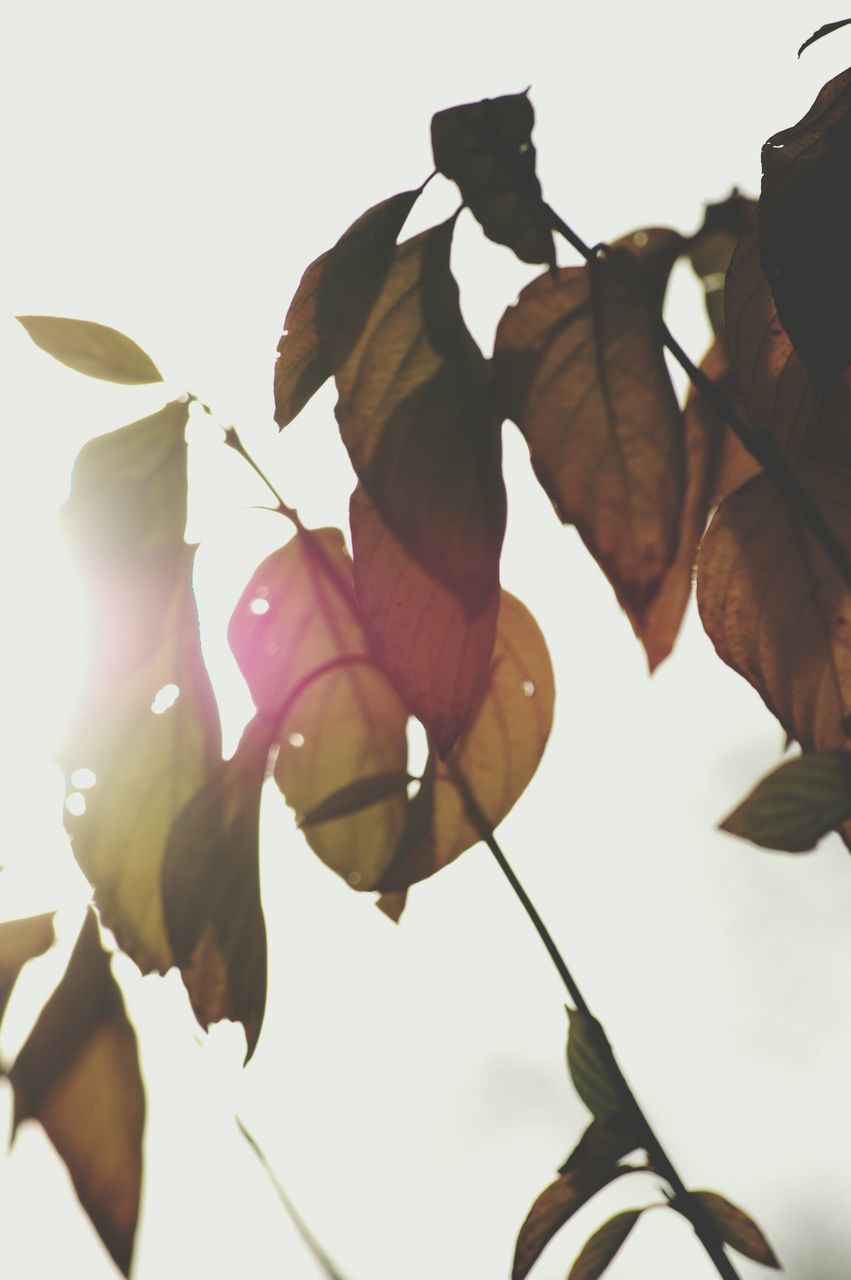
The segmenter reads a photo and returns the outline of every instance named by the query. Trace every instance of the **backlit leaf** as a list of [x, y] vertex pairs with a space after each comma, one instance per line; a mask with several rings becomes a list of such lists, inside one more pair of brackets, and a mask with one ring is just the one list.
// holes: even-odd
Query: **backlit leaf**
[[851, 242], [847, 233], [851, 215], [851, 68], [841, 73], [822, 88], [811, 108], [797, 124], [771, 137], [762, 148], [763, 172], [759, 235], [762, 266], [772, 288], [781, 322], [819, 390], [829, 383], [851, 363]]
[[568, 1280], [598, 1280], [604, 1273], [626, 1240], [644, 1210], [639, 1208], [618, 1213], [601, 1226], [588, 1240], [582, 1249], [569, 1273]]
[[396, 240], [420, 191], [403, 192], [371, 208], [346, 231], [334, 247], [314, 261], [306, 270], [287, 312], [275, 372], [275, 419], [283, 428], [295, 417], [324, 381], [336, 371], [350, 353], [376, 300], [393, 259]]
[[474, 720], [445, 760], [432, 758], [419, 792], [408, 808], [408, 823], [394, 860], [379, 885], [383, 891], [403, 889], [437, 871], [480, 840], [480, 833], [466, 810], [464, 798], [454, 779], [460, 773], [491, 829], [500, 823], [526, 788], [540, 761], [551, 727], [554, 697], [552, 668], [545, 642], [532, 616], [516, 598], [503, 591], [489, 684]]
[[708, 1213], [716, 1229], [724, 1242], [745, 1256], [772, 1268], [779, 1269], [780, 1265], [761, 1230], [746, 1213], [715, 1192], [707, 1191], [697, 1191], [692, 1193]]
[[54, 942], [53, 912], [30, 917], [0, 922], [0, 1022], [20, 971], [29, 960], [46, 952]]
[[813, 848], [821, 838], [851, 816], [851, 757], [843, 752], [830, 751], [805, 755], [784, 763], [760, 782], [745, 800], [721, 823], [721, 829], [764, 847], [792, 852], [802, 852]]
[[405, 791], [410, 778], [406, 772], [386, 772], [361, 778], [344, 786], [301, 817], [299, 824], [302, 829], [309, 826], [357, 813], [381, 800]]
[[589, 1014], [568, 1008], [569, 1026], [567, 1049], [568, 1068], [577, 1093], [596, 1119], [603, 1123], [623, 1115], [629, 1119], [635, 1115], [635, 1104], [614, 1057], [601, 1024]]
[[118, 1267], [126, 1276], [130, 1270], [140, 1199], [145, 1100], [137, 1056], [136, 1038], [111, 971], [109, 957], [102, 949], [95, 915], [90, 910], [62, 981], [46, 1004], [10, 1072], [15, 1102], [14, 1127], [31, 1118], [39, 1121], [67, 1168], [81, 1203]]
[[79, 372], [100, 379], [127, 385], [143, 384], [162, 381], [162, 376], [147, 354], [132, 340], [113, 328], [89, 321], [71, 318], [47, 316], [18, 316], [17, 318], [35, 343], [58, 361]]
[[400, 694], [407, 708], [423, 722], [440, 755], [446, 756], [477, 710], [487, 684], [495, 637], [500, 596], [496, 583], [488, 606], [471, 618], [456, 596], [412, 558], [382, 520], [374, 504], [360, 486], [352, 494], [350, 510], [355, 586], [361, 616], [370, 640], [371, 651]]
[[571, 1217], [598, 1191], [622, 1175], [631, 1171], [627, 1166], [586, 1172], [575, 1172], [562, 1175], [539, 1195], [533, 1204], [519, 1232], [510, 1280], [524, 1280], [546, 1246]]
[[163, 907], [170, 943], [197, 1018], [203, 1028], [224, 1018], [242, 1023], [247, 1043], [246, 1062], [254, 1052], [264, 1017], [267, 975], [266, 932], [260, 897], [258, 833], [261, 793], [276, 726], [259, 714], [248, 726], [232, 759], [225, 761], [179, 814], [170, 832], [162, 872]]
[[382, 290], [357, 343], [336, 377], [339, 396], [336, 412], [341, 434], [361, 484], [379, 510], [382, 520], [424, 569], [454, 593], [472, 618], [488, 608], [498, 581], [499, 559], [505, 524], [505, 494], [502, 480], [500, 424], [491, 410], [488, 366], [460, 317], [458, 289], [448, 266], [454, 219], [399, 245]]
[[535, 167], [535, 149], [530, 139], [535, 115], [526, 92], [454, 107], [437, 113], [432, 120], [432, 141], [435, 165], [439, 172], [456, 182], [465, 201], [489, 238], [512, 249], [523, 262], [555, 264], [555, 252], [549, 214], [544, 204]]
[[641, 253], [617, 247], [585, 267], [562, 269], [555, 278], [547, 273], [531, 283], [501, 319], [496, 336], [495, 357], [500, 405], [526, 435], [535, 472], [564, 523], [573, 523], [612, 584], [620, 602], [638, 626], [676, 556], [684, 483], [681, 415], [663, 356], [661, 304], [667, 275], [683, 243], [674, 232], [650, 231]]
[[[848, 745], [843, 723], [851, 708], [851, 593], [771, 479], [760, 474], [728, 497], [715, 514], [702, 544], [698, 564], [698, 604], [705, 627], [721, 658], [746, 678], [756, 689], [789, 734], [805, 751], [843, 749]], [[851, 470], [812, 463], [800, 473], [800, 480], [845, 549], [851, 551], [851, 509], [848, 502]]]

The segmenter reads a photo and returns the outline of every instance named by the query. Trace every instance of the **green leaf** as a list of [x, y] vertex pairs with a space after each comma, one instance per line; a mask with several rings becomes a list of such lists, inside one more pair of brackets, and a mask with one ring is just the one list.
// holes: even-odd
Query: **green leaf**
[[797, 124], [771, 137], [763, 146], [759, 236], [762, 267], [771, 285], [781, 322], [819, 390], [830, 384], [851, 363], [851, 244], [847, 231], [851, 215], [851, 184], [847, 181], [851, 156], [851, 68], [841, 73], [822, 88], [811, 108]]
[[67, 1168], [80, 1201], [119, 1269], [127, 1276], [131, 1265], [140, 1198], [145, 1101], [134, 1033], [100, 939], [95, 914], [90, 910], [63, 978], [48, 1001], [9, 1073], [15, 1099], [14, 1130], [29, 1117], [39, 1121]]
[[664, 358], [661, 307], [667, 275], [683, 243], [676, 233], [650, 229], [642, 249], [615, 247], [588, 266], [544, 274], [531, 283], [501, 318], [495, 341], [496, 388], [501, 410], [515, 421], [528, 440], [533, 467], [562, 521], [574, 524], [606, 575], [637, 630], [676, 555], [684, 487], [681, 414]]
[[336, 413], [342, 437], [359, 480], [388, 527], [425, 571], [453, 592], [471, 618], [489, 608], [498, 582], [499, 559], [505, 525], [505, 493], [502, 479], [500, 425], [491, 408], [488, 366], [460, 317], [458, 288], [448, 266], [454, 219], [399, 245], [382, 290], [357, 343], [336, 376], [339, 397]]
[[37, 345], [60, 362], [73, 369], [89, 376], [121, 384], [136, 385], [162, 381], [162, 376], [148, 355], [131, 339], [114, 329], [91, 321], [53, 316], [18, 316], [17, 318]]
[[746, 1213], [732, 1204], [721, 1195], [711, 1191], [697, 1191], [692, 1193], [708, 1213], [716, 1229], [724, 1242], [745, 1256], [770, 1268], [779, 1269], [780, 1265], [768, 1242], [760, 1229]]
[[301, 817], [298, 825], [303, 828], [358, 813], [379, 801], [406, 791], [409, 778], [408, 773], [396, 771], [380, 773], [360, 778], [342, 787]]
[[535, 115], [526, 92], [454, 107], [435, 114], [432, 121], [432, 142], [435, 165], [439, 172], [456, 182], [465, 201], [489, 238], [512, 249], [523, 262], [556, 264], [550, 213], [543, 202], [535, 165], [535, 149], [530, 139]]
[[30, 917], [0, 922], [0, 1024], [3, 1018], [8, 1000], [21, 970], [28, 961], [44, 953], [52, 946], [55, 937], [53, 925], [54, 913], [48, 913]]
[[626, 1240], [644, 1210], [639, 1208], [618, 1213], [601, 1226], [586, 1242], [571, 1269], [567, 1280], [598, 1280], [604, 1273]]
[[275, 371], [275, 419], [282, 428], [294, 418], [329, 376], [343, 363], [353, 347], [376, 300], [392, 262], [398, 235], [421, 190], [398, 194], [370, 209], [346, 231], [334, 247], [315, 260], [306, 270], [287, 313]]
[[170, 943], [196, 1016], [202, 1028], [225, 1018], [240, 1022], [245, 1029], [248, 1061], [256, 1048], [265, 1010], [267, 975], [267, 941], [260, 896], [258, 828], [261, 796], [269, 753], [276, 736], [276, 725], [259, 715], [248, 726], [232, 759], [221, 763], [218, 770], [177, 816], [169, 835], [162, 871], [163, 907]]
[[603, 1123], [622, 1116], [629, 1118], [635, 1115], [635, 1103], [615, 1059], [601, 1024], [589, 1014], [568, 1008], [569, 1026], [567, 1049], [568, 1068], [577, 1093], [596, 1119]]
[[546, 1246], [566, 1222], [598, 1191], [624, 1174], [632, 1171], [628, 1166], [584, 1172], [577, 1171], [563, 1175], [547, 1187], [535, 1200], [518, 1234], [511, 1276], [511, 1280], [524, 1280]]
[[812, 849], [821, 838], [851, 816], [851, 756], [844, 752], [828, 751], [799, 757], [783, 764], [761, 781], [749, 795], [721, 824], [722, 830], [749, 840], [761, 847], [799, 853]]

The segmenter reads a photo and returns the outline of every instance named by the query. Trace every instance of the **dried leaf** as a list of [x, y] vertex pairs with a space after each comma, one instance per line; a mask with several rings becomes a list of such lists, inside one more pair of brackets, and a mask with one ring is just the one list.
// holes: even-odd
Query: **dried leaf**
[[851, 18], [848, 18], [828, 23], [822, 26], [803, 42], [798, 51], [798, 59], [805, 49], [824, 37], [847, 25], [851, 24]]
[[53, 912], [30, 917], [0, 922], [0, 1024], [10, 996], [21, 970], [28, 961], [46, 952], [54, 943]]
[[568, 1280], [596, 1280], [603, 1275], [626, 1240], [644, 1210], [639, 1208], [618, 1213], [602, 1225], [588, 1240], [582, 1249], [569, 1273]]
[[749, 840], [762, 847], [800, 853], [812, 849], [821, 838], [851, 816], [851, 756], [843, 752], [829, 751], [805, 755], [784, 763], [762, 780], [748, 796], [721, 824], [722, 830]]
[[684, 488], [681, 415], [663, 356], [661, 306], [667, 274], [683, 242], [672, 232], [646, 232], [655, 252], [638, 254], [618, 247], [586, 267], [565, 269], [533, 280], [499, 322], [494, 349], [500, 405], [526, 435], [535, 472], [563, 521], [573, 523], [612, 584], [620, 602], [637, 627], [675, 558]]
[[140, 1199], [145, 1101], [137, 1054], [136, 1039], [110, 968], [109, 956], [102, 949], [95, 915], [90, 910], [62, 981], [46, 1004], [10, 1072], [15, 1102], [14, 1130], [27, 1118], [37, 1119], [65, 1163], [81, 1203], [118, 1267], [127, 1276], [131, 1263]]
[[329, 376], [336, 372], [351, 351], [378, 296], [392, 262], [398, 236], [420, 190], [401, 193], [372, 207], [346, 231], [334, 247], [315, 260], [306, 270], [286, 315], [275, 371], [275, 419], [282, 428], [292, 420]]
[[88, 376], [126, 385], [144, 384], [162, 381], [162, 376], [147, 354], [131, 339], [114, 329], [91, 321], [53, 316], [18, 316], [17, 318], [36, 345], [65, 365]]
[[551, 226], [551, 215], [544, 204], [535, 168], [535, 149], [530, 139], [535, 115], [526, 92], [454, 107], [435, 114], [432, 121], [432, 141], [435, 165], [439, 172], [457, 183], [464, 201], [492, 241], [509, 246], [523, 262], [555, 264], [555, 251]]
[[851, 68], [824, 85], [812, 107], [797, 124], [771, 137], [762, 148], [763, 172], [759, 235], [762, 266], [771, 284], [781, 322], [810, 373], [817, 390], [823, 389], [851, 363], [851, 245], [847, 232], [851, 214]]
[[636, 1113], [635, 1103], [619, 1068], [601, 1024], [589, 1014], [568, 1008], [569, 1024], [567, 1047], [568, 1069], [577, 1092], [594, 1117], [603, 1124], [621, 1117], [632, 1120]]
[[780, 1265], [761, 1230], [746, 1213], [732, 1204], [722, 1196], [712, 1191], [697, 1191], [692, 1193], [708, 1213], [716, 1229], [724, 1242], [745, 1256], [768, 1267], [779, 1269]]
[[258, 832], [261, 794], [270, 749], [276, 737], [276, 725], [259, 715], [248, 726], [232, 759], [221, 763], [218, 770], [178, 815], [170, 832], [162, 870], [163, 907], [170, 943], [200, 1026], [206, 1028], [225, 1017], [241, 1023], [245, 1029], [248, 1061], [256, 1047], [265, 1011], [267, 972], [266, 932], [260, 897]]
[[625, 1173], [632, 1172], [627, 1166], [585, 1173], [579, 1171], [562, 1175], [542, 1192], [534, 1202], [519, 1232], [510, 1280], [524, 1280], [546, 1246], [566, 1222], [598, 1191]]

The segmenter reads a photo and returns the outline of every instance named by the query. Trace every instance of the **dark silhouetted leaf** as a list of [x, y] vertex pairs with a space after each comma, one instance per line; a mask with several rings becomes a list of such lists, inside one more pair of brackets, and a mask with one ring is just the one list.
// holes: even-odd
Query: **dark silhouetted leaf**
[[716, 338], [723, 341], [725, 337], [724, 304], [725, 298], [725, 276], [739, 237], [746, 228], [757, 205], [756, 201], [742, 195], [735, 189], [725, 201], [706, 206], [703, 226], [689, 243], [688, 254], [693, 268], [703, 286], [706, 310]]
[[600, 1167], [611, 1167], [626, 1156], [643, 1147], [647, 1140], [647, 1135], [642, 1124], [635, 1114], [625, 1115], [621, 1114], [607, 1118], [605, 1122], [595, 1119], [588, 1126], [570, 1156], [559, 1170], [560, 1174]]
[[353, 493], [350, 506], [355, 586], [359, 607], [374, 656], [400, 694], [407, 708], [423, 722], [440, 755], [446, 756], [475, 713], [486, 688], [496, 632], [500, 590], [495, 583], [489, 606], [471, 618], [456, 596], [412, 558], [382, 520], [375, 506], [360, 486]]
[[620, 1176], [631, 1171], [627, 1166], [584, 1173], [579, 1171], [563, 1175], [545, 1189], [534, 1202], [520, 1230], [517, 1241], [511, 1276], [512, 1280], [524, 1280], [546, 1246], [566, 1222], [597, 1192]]
[[431, 759], [418, 794], [409, 804], [407, 826], [394, 860], [379, 884], [382, 891], [401, 890], [434, 873], [479, 841], [479, 832], [467, 813], [464, 799], [453, 777], [460, 773], [491, 829], [500, 823], [526, 788], [540, 761], [551, 727], [554, 698], [553, 674], [546, 644], [532, 616], [518, 600], [503, 591], [488, 687], [475, 717], [446, 760]]
[[81, 1203], [118, 1267], [127, 1276], [131, 1264], [140, 1198], [145, 1101], [138, 1061], [135, 1034], [126, 1016], [122, 998], [111, 971], [109, 957], [102, 949], [95, 915], [90, 910], [62, 981], [46, 1004], [10, 1072], [15, 1102], [14, 1130], [27, 1118], [39, 1121], [67, 1167]]
[[[761, 470], [761, 466], [748, 451], [709, 400], [693, 386], [688, 395], [685, 412], [687, 444], [692, 433], [701, 430], [711, 445], [713, 460], [711, 469], [713, 474], [711, 504], [715, 505]], [[709, 350], [699, 368], [713, 382], [728, 404], [732, 406], [743, 420], [746, 416], [737, 385], [730, 370], [724, 344], [717, 340]]]
[[[842, 749], [848, 745], [842, 723], [851, 710], [851, 594], [773, 481], [760, 474], [728, 497], [718, 510], [703, 541], [698, 562], [698, 604], [705, 627], [720, 656], [754, 686], [786, 730], [806, 751]], [[844, 547], [851, 552], [851, 510], [848, 503], [851, 470], [813, 463], [800, 473], [800, 480]]]
[[851, 240], [847, 234], [851, 215], [851, 68], [824, 85], [811, 109], [797, 124], [771, 137], [762, 148], [763, 173], [759, 233], [762, 267], [771, 284], [781, 322], [819, 390], [836, 378], [851, 363]]
[[635, 1114], [635, 1104], [616, 1062], [601, 1024], [589, 1014], [568, 1008], [569, 1028], [567, 1046], [567, 1062], [572, 1081], [580, 1097], [596, 1119], [603, 1123], [622, 1116], [631, 1119]]
[[54, 942], [53, 912], [25, 918], [0, 922], [0, 1023], [10, 996], [21, 969], [29, 960], [46, 952]]
[[760, 782], [750, 794], [721, 824], [721, 829], [749, 840], [762, 847], [790, 852], [801, 852], [812, 849], [821, 838], [851, 816], [851, 757], [843, 752], [821, 752], [802, 756], [784, 763]]
[[604, 1273], [626, 1240], [644, 1210], [639, 1208], [618, 1213], [601, 1226], [588, 1240], [582, 1249], [569, 1273], [568, 1280], [598, 1280]]
[[254, 1052], [264, 1017], [267, 975], [266, 932], [260, 897], [258, 831], [261, 795], [270, 748], [276, 738], [276, 724], [259, 715], [248, 726], [232, 759], [221, 763], [218, 770], [178, 815], [170, 833], [162, 870], [163, 907], [170, 943], [197, 1018], [202, 1027], [225, 1018], [242, 1023], [246, 1033], [246, 1062]]
[[716, 1229], [724, 1242], [745, 1256], [768, 1267], [779, 1269], [780, 1265], [765, 1237], [759, 1228], [748, 1215], [717, 1193], [709, 1191], [697, 1191], [692, 1193], [708, 1213]]
[[798, 51], [799, 59], [803, 51], [819, 40], [845, 26], [851, 24], [851, 18], [848, 18], [828, 23], [822, 26], [803, 42]]
[[535, 149], [530, 139], [535, 115], [526, 92], [454, 107], [437, 113], [432, 120], [432, 142], [435, 165], [439, 172], [456, 182], [465, 201], [489, 238], [510, 248], [523, 262], [556, 264], [550, 214], [544, 204], [535, 167]]
[[562, 269], [554, 279], [549, 273], [530, 283], [499, 323], [494, 350], [501, 409], [518, 424], [528, 440], [534, 469], [562, 520], [574, 524], [613, 585], [618, 598], [637, 627], [676, 556], [684, 487], [681, 415], [663, 356], [661, 304], [668, 273], [683, 243], [674, 232], [650, 231], [641, 254], [619, 247], [585, 267]]
[[393, 259], [396, 240], [420, 191], [403, 192], [373, 207], [358, 219], [329, 251], [319, 257], [306, 270], [287, 313], [275, 371], [275, 419], [282, 428], [296, 416], [324, 381], [336, 371], [350, 353], [378, 296]]
[[313, 809], [303, 815], [299, 822], [301, 828], [358, 813], [379, 801], [406, 791], [410, 776], [404, 772], [386, 772], [379, 774], [366, 776], [346, 785], [328, 797]]
[[53, 316], [18, 316], [17, 318], [37, 345], [63, 364], [86, 375], [120, 384], [135, 385], [162, 381], [162, 376], [147, 354], [131, 339], [114, 329], [91, 321]]
[[488, 609], [498, 582], [499, 558], [505, 524], [505, 494], [502, 480], [500, 424], [491, 411], [488, 366], [462, 321], [456, 284], [449, 269], [453, 219], [399, 245], [381, 293], [354, 349], [336, 376], [339, 393], [336, 415], [357, 476], [389, 528], [427, 572], [454, 593], [471, 618]]

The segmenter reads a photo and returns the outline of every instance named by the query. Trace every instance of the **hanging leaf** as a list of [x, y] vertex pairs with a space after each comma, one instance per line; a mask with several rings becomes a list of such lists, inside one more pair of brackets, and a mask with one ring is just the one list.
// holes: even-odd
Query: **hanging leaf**
[[597, 1280], [608, 1268], [645, 1209], [633, 1209], [618, 1213], [601, 1226], [588, 1240], [582, 1249], [569, 1273], [568, 1280]]
[[55, 938], [53, 925], [54, 913], [48, 913], [30, 917], [0, 922], [0, 1024], [10, 996], [21, 970], [28, 961], [46, 952], [53, 944]]
[[405, 908], [407, 900], [407, 891], [400, 891], [380, 895], [375, 904], [387, 917], [397, 924]]
[[780, 1264], [760, 1229], [746, 1213], [715, 1192], [707, 1191], [697, 1191], [692, 1193], [708, 1213], [716, 1229], [724, 1242], [745, 1256], [768, 1267], [780, 1270]]
[[96, 918], [90, 910], [64, 976], [43, 1010], [9, 1073], [15, 1100], [14, 1131], [28, 1118], [38, 1120], [65, 1164], [82, 1205], [119, 1269], [129, 1275], [138, 1216], [142, 1171], [142, 1146], [145, 1112], [145, 1099], [138, 1061], [135, 1034], [127, 1018], [119, 989], [112, 975], [109, 958], [101, 946]]
[[47, 316], [18, 316], [17, 318], [36, 345], [60, 362], [73, 369], [89, 376], [125, 385], [136, 385], [162, 381], [162, 376], [148, 355], [131, 339], [114, 329], [94, 322], [71, 318]]
[[471, 618], [453, 593], [412, 558], [382, 520], [375, 505], [360, 486], [352, 494], [350, 513], [356, 595], [372, 653], [399, 693], [408, 709], [422, 721], [442, 758], [447, 755], [476, 712], [487, 685], [496, 632], [500, 594], [496, 583], [488, 606]]
[[259, 715], [248, 726], [233, 757], [224, 763], [178, 815], [170, 832], [162, 869], [163, 905], [169, 940], [198, 1021], [204, 1029], [224, 1018], [240, 1022], [245, 1029], [248, 1061], [256, 1048], [265, 1010], [267, 971], [266, 932], [260, 897], [258, 834], [261, 793], [276, 726]]
[[742, 803], [721, 824], [722, 830], [749, 840], [762, 847], [800, 853], [814, 848], [819, 840], [851, 816], [851, 756], [843, 752], [829, 751], [802, 756], [786, 762], [762, 780]]
[[546, 1246], [573, 1215], [579, 1209], [598, 1191], [624, 1174], [632, 1171], [628, 1166], [585, 1173], [576, 1172], [563, 1175], [545, 1189], [534, 1202], [520, 1230], [515, 1249], [511, 1280], [524, 1280]]
[[[752, 683], [789, 734], [805, 751], [843, 749], [847, 744], [843, 723], [851, 708], [851, 599], [838, 574], [773, 482], [761, 474], [728, 497], [718, 510], [703, 541], [698, 562], [698, 603], [704, 625], [721, 658]], [[851, 512], [847, 503], [851, 474], [848, 469], [811, 464], [798, 477], [844, 547], [851, 552]]]
[[824, 37], [847, 25], [851, 24], [851, 18], [847, 18], [825, 24], [812, 34], [808, 39], [803, 42], [798, 51], [799, 58], [805, 49]]
[[568, 1008], [569, 1024], [567, 1047], [567, 1062], [572, 1081], [580, 1097], [596, 1119], [604, 1124], [618, 1117], [626, 1117], [628, 1124], [636, 1115], [635, 1102], [617, 1064], [601, 1024], [589, 1014]]
[[454, 593], [470, 618], [488, 609], [498, 582], [499, 559], [505, 525], [505, 493], [502, 479], [500, 424], [491, 411], [488, 366], [461, 319], [458, 289], [448, 266], [454, 219], [399, 245], [382, 291], [351, 354], [337, 373], [337, 420], [356, 473], [387, 526], [425, 570]]
[[663, 356], [661, 304], [667, 275], [683, 243], [674, 232], [650, 231], [642, 256], [618, 246], [586, 267], [562, 269], [554, 279], [549, 273], [532, 282], [499, 322], [495, 347], [497, 390], [502, 410], [516, 422], [528, 440], [534, 470], [564, 523], [573, 523], [612, 584], [620, 602], [638, 628], [676, 555], [684, 486], [681, 415]]
[[436, 872], [480, 840], [480, 833], [467, 811], [456, 777], [461, 776], [490, 828], [498, 826], [528, 785], [540, 761], [551, 727], [554, 699], [552, 668], [545, 642], [532, 616], [517, 599], [503, 591], [489, 684], [474, 720], [445, 760], [431, 759], [419, 791], [408, 808], [408, 821], [393, 861], [378, 887], [383, 891], [402, 890]]
[[307, 267], [286, 315], [275, 371], [275, 420], [283, 428], [295, 417], [328, 377], [335, 373], [351, 351], [378, 296], [392, 262], [398, 235], [421, 189], [399, 194], [371, 208], [346, 231], [337, 244]]
[[535, 115], [526, 92], [450, 108], [434, 115], [431, 128], [434, 159], [437, 170], [457, 183], [463, 199], [491, 240], [509, 247], [523, 262], [556, 264], [550, 214], [542, 199], [541, 188], [536, 173], [536, 151], [530, 139]]
[[725, 280], [730, 261], [739, 238], [746, 228], [757, 205], [756, 201], [741, 195], [735, 187], [726, 200], [706, 206], [703, 226], [688, 243], [688, 254], [691, 264], [703, 287], [706, 310], [716, 339], [723, 342], [725, 338]]
[[851, 363], [851, 243], [847, 233], [851, 210], [851, 68], [841, 73], [822, 88], [811, 108], [797, 124], [771, 137], [763, 147], [759, 237], [762, 268], [770, 281], [781, 322], [820, 391]]

